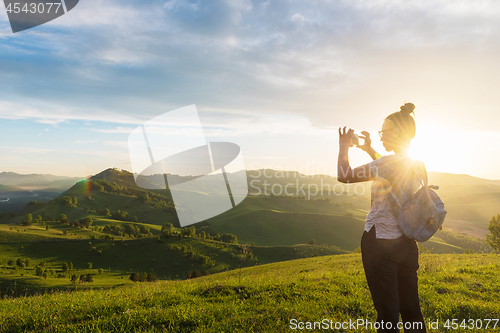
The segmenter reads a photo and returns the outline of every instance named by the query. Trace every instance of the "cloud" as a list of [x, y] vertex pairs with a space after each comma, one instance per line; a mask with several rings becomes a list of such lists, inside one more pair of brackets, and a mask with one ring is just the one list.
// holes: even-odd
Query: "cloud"
[[49, 129], [47, 128], [45, 129], [41, 132], [37, 135], [40, 136], [45, 132], [49, 131]]
[[128, 142], [124, 141], [104, 141], [103, 144], [109, 146], [124, 148], [128, 148]]
[[297, 13], [293, 15], [292, 14], [291, 21], [295, 22], [300, 23], [304, 22], [305, 19], [304, 16], [299, 13]]
[[127, 134], [133, 131], [134, 129], [135, 128], [123, 127], [117, 127], [115, 128], [106, 129], [100, 128], [86, 128], [86, 130], [88, 130], [96, 132], [112, 134], [120, 134], [125, 133]]
[[[36, 118], [49, 124], [74, 119], [105, 121], [135, 125], [170, 110], [196, 103], [200, 111], [231, 110], [245, 119], [247, 114], [307, 117], [312, 127], [319, 128], [336, 123], [356, 123], [361, 127], [373, 126], [406, 99], [416, 99], [417, 113], [425, 106], [433, 116], [448, 112], [443, 105], [464, 117], [478, 97], [470, 93], [484, 86], [481, 114], [490, 118], [494, 113], [497, 70], [496, 56], [500, 47], [500, 4], [484, 1], [405, 2], [401, 1], [280, 1], [184, 1], [148, 2], [114, 1], [81, 2], [74, 10], [51, 23], [25, 33], [7, 36], [0, 48], [0, 71], [7, 79], [0, 82], [0, 99], [19, 107], [3, 112], [0, 104], [0, 118]], [[219, 122], [224, 126], [225, 116], [220, 114]]]
[[66, 121], [66, 119], [40, 119], [35, 121], [39, 123], [46, 124], [56, 125], [58, 124]]
[[97, 140], [79, 140], [74, 143], [81, 144], [88, 144], [100, 142]]
[[28, 153], [28, 154], [31, 153], [43, 154], [48, 153], [54, 151], [51, 149], [46, 149], [27, 147], [10, 147], [2, 146], [4, 147], [0, 147], [0, 149], [17, 153], [23, 153], [21, 154]]
[[[16, 120], [27, 119], [34, 120], [39, 123], [45, 124], [56, 125], [67, 122], [71, 120], [88, 120], [104, 122], [131, 124], [138, 124], [145, 120], [127, 115], [122, 115], [100, 109], [84, 109], [80, 106], [76, 106], [72, 109], [60, 106], [44, 101], [37, 101], [34, 106], [28, 105], [32, 103], [11, 102], [0, 100], [0, 119], [5, 119]], [[98, 118], [94, 114], [99, 114]], [[27, 99], [30, 100], [29, 96]]]

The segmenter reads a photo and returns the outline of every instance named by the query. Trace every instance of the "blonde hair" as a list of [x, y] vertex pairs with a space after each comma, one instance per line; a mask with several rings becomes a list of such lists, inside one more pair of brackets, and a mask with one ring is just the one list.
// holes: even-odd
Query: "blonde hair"
[[400, 129], [402, 135], [405, 140], [409, 141], [415, 137], [416, 131], [415, 119], [411, 115], [411, 113], [416, 114], [414, 113], [415, 105], [412, 103], [406, 103], [400, 107], [400, 111], [395, 112], [386, 117], [386, 120], [389, 120], [394, 123], [395, 126]]

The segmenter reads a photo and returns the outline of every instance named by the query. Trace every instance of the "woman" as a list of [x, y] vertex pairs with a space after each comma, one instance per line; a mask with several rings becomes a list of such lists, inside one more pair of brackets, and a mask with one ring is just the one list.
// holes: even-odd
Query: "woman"
[[[349, 183], [373, 180], [371, 191], [371, 205], [361, 242], [362, 260], [368, 284], [377, 313], [378, 332], [399, 332], [399, 328], [404, 328], [404, 332], [426, 332], [424, 319], [420, 307], [418, 292], [418, 249], [415, 241], [408, 238], [401, 232], [394, 214], [394, 204], [398, 202], [403, 205], [420, 187], [419, 178], [423, 180], [427, 177], [423, 163], [414, 161], [407, 155], [410, 144], [415, 135], [415, 123], [412, 116], [415, 106], [411, 103], [405, 103], [400, 110], [388, 116], [385, 120], [379, 135], [387, 152], [394, 151], [395, 154], [382, 157], [372, 148], [369, 132], [362, 132], [365, 142], [363, 146], [357, 146], [365, 151], [373, 158], [372, 162], [351, 170], [349, 163], [348, 154], [354, 131], [339, 128], [340, 144], [338, 163], [338, 181]], [[403, 323], [398, 322], [400, 313]]]

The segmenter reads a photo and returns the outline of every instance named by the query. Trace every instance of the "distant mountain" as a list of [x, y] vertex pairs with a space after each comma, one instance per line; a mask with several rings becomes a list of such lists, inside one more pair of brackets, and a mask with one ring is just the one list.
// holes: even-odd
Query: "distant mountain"
[[13, 186], [1, 185], [0, 186], [0, 202], [4, 199], [16, 197], [28, 196], [32, 196], [34, 195], [32, 192], [19, 188]]
[[492, 180], [475, 177], [469, 175], [463, 174], [455, 174], [435, 172], [429, 172], [428, 177], [430, 182], [434, 182], [438, 185], [489, 185], [500, 186], [500, 180]]
[[20, 174], [12, 172], [0, 172], [0, 185], [8, 185], [23, 188], [51, 188], [65, 190], [72, 186], [78, 181], [84, 179], [84, 177], [72, 177], [58, 176], [47, 174]]
[[0, 172], [0, 213], [13, 212], [19, 212], [31, 201], [47, 201], [53, 199], [72, 186], [83, 177], [71, 177], [57, 176], [46, 174], [20, 174], [12, 172]]

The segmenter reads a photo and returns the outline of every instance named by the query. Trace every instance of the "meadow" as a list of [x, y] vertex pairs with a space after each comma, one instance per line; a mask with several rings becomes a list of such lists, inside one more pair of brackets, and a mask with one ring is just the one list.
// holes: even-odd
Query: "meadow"
[[[290, 332], [295, 324], [321, 322], [324, 318], [336, 332], [345, 331], [335, 329], [335, 323], [364, 320], [364, 324], [375, 321], [375, 313], [366, 282], [359, 253], [293, 260], [239, 269], [183, 281], [160, 281], [152, 283], [132, 283], [105, 289], [97, 288], [59, 292], [46, 292], [30, 296], [12, 297], [5, 296], [0, 302], [0, 331], [5, 332], [173, 332]], [[486, 319], [500, 319], [500, 306], [498, 302], [500, 282], [497, 278], [500, 262], [498, 255], [488, 254], [449, 254], [445, 255], [421, 254], [420, 293], [422, 309], [427, 322], [437, 323], [439, 328], [427, 330], [438, 332], [476, 332], [493, 331], [494, 322]], [[356, 328], [355, 332], [375, 332], [363, 326]], [[326, 331], [323, 329], [313, 329], [308, 331]], [[483, 325], [481, 330], [474, 325]]]
[[[305, 244], [293, 246], [248, 246], [203, 239], [196, 237], [178, 237], [160, 238], [152, 236], [140, 239], [117, 240], [111, 241], [101, 240], [77, 239], [41, 241], [30, 241], [0, 244], [0, 295], [16, 296], [50, 290], [73, 290], [76, 286], [70, 280], [71, 275], [92, 274], [94, 279], [90, 285], [96, 287], [112, 287], [132, 283], [128, 278], [132, 272], [142, 273], [153, 272], [158, 279], [169, 280], [185, 279], [188, 272], [197, 271], [205, 271], [212, 274], [245, 267], [301, 258], [347, 253], [336, 247], [313, 246]], [[36, 266], [42, 265], [51, 274], [46, 278], [41, 278], [35, 275]], [[29, 258], [29, 266], [20, 268], [16, 263], [17, 259], [25, 260]], [[64, 272], [62, 268], [63, 264], [72, 262], [73, 268], [70, 272]], [[88, 269], [88, 263], [92, 263], [92, 269]]]

